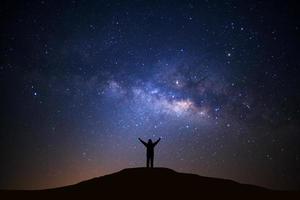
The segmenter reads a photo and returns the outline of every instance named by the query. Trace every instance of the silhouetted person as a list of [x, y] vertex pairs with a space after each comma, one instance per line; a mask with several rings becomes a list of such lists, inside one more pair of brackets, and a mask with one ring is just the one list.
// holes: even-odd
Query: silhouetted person
[[149, 167], [149, 161], [150, 163], [151, 168], [153, 168], [154, 156], [154, 147], [157, 145], [161, 138], [160, 138], [155, 142], [153, 143], [151, 139], [148, 140], [148, 143], [145, 142], [139, 138], [138, 138], [141, 142], [142, 143], [144, 144], [147, 149], [147, 160], [146, 165], [148, 169]]

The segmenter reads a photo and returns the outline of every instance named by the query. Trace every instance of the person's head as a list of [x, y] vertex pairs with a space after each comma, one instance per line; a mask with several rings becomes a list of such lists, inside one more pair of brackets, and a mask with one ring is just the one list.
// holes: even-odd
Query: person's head
[[150, 143], [151, 145], [152, 141], [151, 138], [150, 140], [149, 138], [148, 143]]

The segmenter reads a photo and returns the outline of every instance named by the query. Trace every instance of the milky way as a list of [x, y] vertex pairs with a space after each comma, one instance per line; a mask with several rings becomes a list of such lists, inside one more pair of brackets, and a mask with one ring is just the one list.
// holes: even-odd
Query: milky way
[[169, 168], [188, 173], [231, 179], [241, 182], [280, 189], [299, 189], [300, 175], [299, 91], [299, 17], [298, 6], [291, 2], [197, 1], [131, 1], [4, 1], [1, 6], [1, 61], [0, 66], [1, 96], [1, 126], [0, 143], [1, 149], [0, 188], [21, 189], [32, 189], [56, 187], [111, 173], [124, 168], [145, 166], [145, 150], [138, 138], [155, 140], [161, 137], [161, 141], [156, 148], [154, 165]]

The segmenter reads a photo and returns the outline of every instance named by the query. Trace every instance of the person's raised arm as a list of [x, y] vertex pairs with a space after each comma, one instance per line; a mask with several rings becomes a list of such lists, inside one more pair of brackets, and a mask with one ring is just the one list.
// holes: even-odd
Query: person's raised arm
[[160, 137], [154, 144], [154, 146], [158, 144], [161, 139]]
[[147, 145], [147, 143], [142, 140], [143, 139], [138, 138], [142, 144], [143, 143], [146, 147]]

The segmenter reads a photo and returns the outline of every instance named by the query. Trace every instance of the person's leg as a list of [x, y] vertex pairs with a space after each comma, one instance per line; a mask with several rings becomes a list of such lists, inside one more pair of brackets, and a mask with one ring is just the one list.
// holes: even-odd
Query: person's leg
[[151, 157], [151, 168], [153, 168], [154, 156], [153, 154]]
[[147, 156], [146, 163], [147, 169], [149, 166], [149, 156]]

